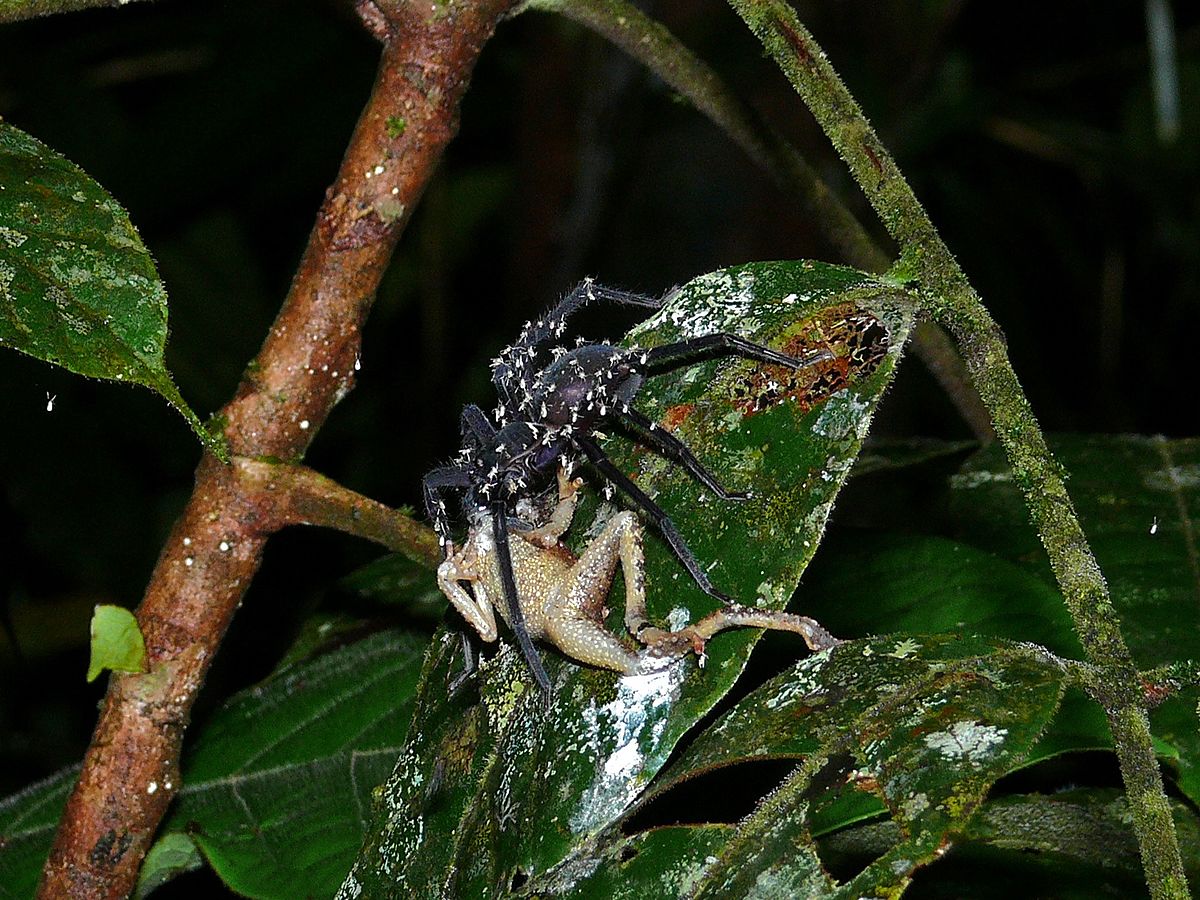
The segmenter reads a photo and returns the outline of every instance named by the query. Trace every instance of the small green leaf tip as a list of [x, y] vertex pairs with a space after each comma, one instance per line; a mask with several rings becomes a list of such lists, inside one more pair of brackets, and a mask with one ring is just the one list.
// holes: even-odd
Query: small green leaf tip
[[106, 669], [123, 672], [136, 673], [145, 671], [145, 644], [136, 619], [128, 609], [113, 605], [96, 605], [90, 628], [91, 640], [91, 653], [87, 681], [92, 682]]

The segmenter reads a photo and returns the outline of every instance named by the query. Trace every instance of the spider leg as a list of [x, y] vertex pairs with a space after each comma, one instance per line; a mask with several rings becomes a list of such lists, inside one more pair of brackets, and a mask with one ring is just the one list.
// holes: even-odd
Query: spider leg
[[697, 584], [705, 593], [725, 603], [734, 603], [733, 598], [715, 588], [667, 514], [607, 457], [601, 448], [589, 438], [577, 433], [572, 438], [595, 467], [653, 519], [660, 532], [679, 560]]
[[828, 349], [815, 350], [797, 359], [731, 333], [718, 333], [698, 337], [649, 349], [643, 352], [641, 365], [648, 373], [668, 371], [682, 366], [692, 359], [712, 358], [722, 356], [737, 356], [756, 361], [798, 369], [835, 358]]
[[460, 634], [464, 661], [463, 669], [451, 677], [447, 684], [447, 693], [449, 697], [454, 698], [467, 682], [476, 672], [478, 668], [477, 662], [470, 636], [466, 630], [461, 630]]
[[494, 362], [492, 380], [503, 401], [518, 409], [520, 405], [520, 395], [513, 391], [514, 386], [531, 384], [535, 369], [532, 362], [535, 348], [553, 338], [559, 337], [565, 332], [568, 319], [587, 304], [598, 301], [659, 309], [662, 304], [662, 300], [599, 285], [592, 278], [585, 278], [545, 314], [536, 320], [527, 324], [516, 341], [504, 349]]
[[462, 467], [451, 465], [434, 469], [425, 475], [422, 481], [423, 494], [426, 511], [439, 537], [439, 541], [444, 549], [449, 533], [449, 516], [441, 497], [442, 491], [468, 488], [470, 484], [470, 473]]
[[535, 679], [547, 697], [550, 693], [550, 681], [529, 636], [520, 604], [513, 569], [511, 553], [508, 540], [507, 523], [504, 503], [500, 502], [492, 507], [493, 536], [497, 553], [497, 560], [509, 615], [509, 624], [516, 637], [524, 657]]
[[637, 410], [631, 408], [615, 410], [611, 415], [634, 430], [640, 442], [649, 446], [664, 456], [680, 464], [700, 482], [722, 500], [742, 500], [750, 496], [745, 492], [732, 492], [723, 487], [712, 473], [707, 470], [687, 445], [673, 434]]
[[477, 445], [482, 446], [493, 440], [496, 434], [496, 428], [480, 407], [474, 404], [469, 404], [463, 407], [460, 419], [460, 434], [465, 444], [468, 438], [472, 438]]

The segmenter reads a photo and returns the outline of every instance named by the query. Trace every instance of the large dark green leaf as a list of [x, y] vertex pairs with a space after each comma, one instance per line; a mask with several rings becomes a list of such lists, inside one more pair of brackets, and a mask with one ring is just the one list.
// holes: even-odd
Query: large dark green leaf
[[[1051, 440], [1051, 449], [1070, 474], [1069, 490], [1110, 588], [1127, 640], [1141, 668], [1200, 656], [1200, 439], [1172, 440], [1156, 437], [1117, 436], [1060, 436]], [[1054, 583], [1044, 553], [1028, 521], [1021, 497], [1003, 455], [993, 447], [972, 458], [952, 481], [954, 516], [964, 538], [1020, 563], [1050, 586]], [[1200, 801], [1200, 730], [1197, 726], [1194, 692], [1169, 700], [1151, 714], [1154, 731], [1178, 767], [1179, 785], [1193, 801]], [[1101, 721], [1095, 740], [1111, 742]]]
[[137, 383], [154, 389], [178, 409], [209, 448], [223, 454], [223, 443], [206, 429], [178, 392], [163, 362], [168, 313], [166, 293], [153, 261], [124, 210], [98, 183], [69, 161], [20, 130], [0, 120], [0, 344], [87, 376]]
[[[855, 641], [835, 649], [827, 659], [806, 660], [770, 684], [771, 695], [761, 703], [743, 704], [701, 738], [709, 743], [754, 741], [756, 732], [789, 730], [810, 747], [803, 764], [741, 826], [701, 876], [695, 897], [818, 895], [835, 897], [890, 896], [904, 889], [916, 869], [938, 857], [954, 834], [964, 827], [994, 782], [1024, 759], [1056, 710], [1066, 676], [1044, 653], [1027, 646], [945, 635], [879, 638]], [[844, 884], [834, 884], [822, 866], [813, 843], [813, 823], [823, 806], [847, 787], [874, 794], [885, 806], [905, 837]]]
[[[271, 898], [329, 896], [336, 890], [362, 841], [372, 791], [390, 772], [408, 724], [424, 640], [389, 631], [284, 669], [264, 682], [233, 697], [206, 724], [184, 761], [184, 784], [159, 837], [159, 846], [174, 846], [173, 859], [152, 860], [159, 877], [167, 877], [180, 856], [178, 837], [190, 837], [224, 881], [244, 896]], [[0, 898], [30, 896], [76, 771], [69, 770], [0, 803]]]
[[[720, 635], [710, 643], [706, 669], [689, 659], [655, 674], [623, 678], [577, 665], [544, 651], [554, 694], [546, 705], [506, 641], [469, 688], [450, 698], [446, 686], [457, 666], [457, 639], [447, 633], [435, 639], [426, 666], [409, 741], [383, 795], [376, 827], [341, 894], [490, 896], [561, 866], [591, 844], [627, 811], [686, 731], [722, 697], [737, 678], [758, 635], [745, 631]], [[606, 445], [612, 457], [672, 515], [715, 583], [742, 599], [778, 609], [786, 603], [821, 536], [832, 502], [854, 459], [911, 320], [905, 295], [858, 272], [814, 263], [758, 263], [717, 272], [694, 280], [631, 336], [644, 347], [717, 331], [735, 331], [795, 352], [827, 342], [843, 357], [877, 318], [891, 335], [891, 351], [883, 361], [822, 388], [812, 373], [768, 373], [741, 360], [710, 361], [652, 381], [638, 399], [638, 406], [676, 432], [730, 487], [753, 490], [754, 498], [743, 503], [717, 503], [690, 479], [651, 451], [612, 440]], [[659, 541], [647, 539], [648, 600], [652, 617], [679, 624], [715, 608]], [[583, 535], [596, 505], [583, 504], [573, 534]]]
[[77, 766], [62, 771], [15, 794], [0, 801], [0, 899], [5, 900], [25, 900], [32, 897], [64, 805], [78, 774]]

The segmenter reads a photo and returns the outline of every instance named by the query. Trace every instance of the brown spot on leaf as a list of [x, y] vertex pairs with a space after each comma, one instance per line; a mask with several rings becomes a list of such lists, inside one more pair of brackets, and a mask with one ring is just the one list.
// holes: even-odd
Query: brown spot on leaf
[[662, 422], [664, 428], [671, 431], [676, 430], [683, 422], [687, 420], [695, 409], [696, 403], [682, 403], [668, 408]]
[[818, 349], [829, 349], [836, 357], [796, 371], [779, 366], [762, 366], [740, 378], [733, 386], [733, 404], [748, 416], [789, 400], [794, 402], [803, 414], [853, 382], [872, 374], [886, 355], [890, 341], [887, 330], [875, 316], [848, 303], [823, 311], [804, 325], [781, 349], [790, 355], [799, 357]]

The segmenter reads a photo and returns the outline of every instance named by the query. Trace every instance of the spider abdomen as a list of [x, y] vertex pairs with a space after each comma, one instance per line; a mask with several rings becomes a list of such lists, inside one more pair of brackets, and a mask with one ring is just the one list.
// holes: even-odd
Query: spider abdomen
[[627, 406], [641, 388], [644, 378], [634, 367], [628, 352], [607, 344], [583, 345], [561, 356], [540, 373], [532, 397], [534, 411], [545, 424], [559, 427], [570, 425], [588, 430], [601, 418], [617, 408]]

